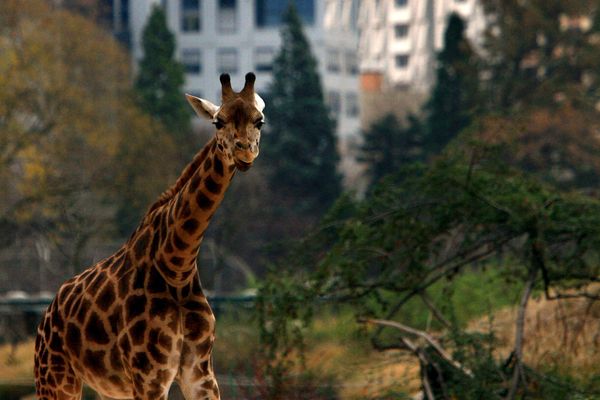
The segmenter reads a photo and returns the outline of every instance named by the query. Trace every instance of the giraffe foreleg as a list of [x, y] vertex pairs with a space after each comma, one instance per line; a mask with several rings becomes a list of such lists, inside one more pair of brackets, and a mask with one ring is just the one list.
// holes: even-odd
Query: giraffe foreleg
[[82, 380], [78, 378], [62, 352], [62, 348], [58, 345], [60, 340], [57, 333], [44, 329], [44, 324], [50, 323], [47, 317], [40, 327], [36, 340], [36, 350], [34, 360], [34, 368], [36, 392], [36, 396], [38, 400], [81, 400], [82, 396]]
[[186, 400], [220, 400], [220, 394], [216, 378], [212, 366], [212, 356], [196, 361], [186, 368], [182, 369], [180, 374], [177, 379], [178, 382]]
[[220, 394], [212, 363], [212, 350], [215, 338], [215, 318], [205, 297], [201, 296], [189, 301], [185, 305], [186, 309], [183, 314], [184, 340], [180, 365], [177, 379], [186, 400], [220, 400]]

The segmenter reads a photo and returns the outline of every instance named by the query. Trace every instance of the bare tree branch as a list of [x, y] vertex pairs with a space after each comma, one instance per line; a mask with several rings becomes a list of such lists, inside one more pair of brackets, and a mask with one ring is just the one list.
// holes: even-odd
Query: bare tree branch
[[470, 377], [473, 377], [473, 373], [467, 368], [457, 361], [452, 358], [431, 335], [427, 334], [427, 333], [394, 321], [374, 319], [360, 319], [359, 322], [392, 327], [409, 334], [417, 336], [423, 339], [437, 351], [440, 356], [457, 369], [461, 371]]
[[523, 349], [524, 327], [526, 308], [537, 277], [537, 268], [531, 268], [529, 276], [520, 301], [516, 323], [515, 342], [515, 346], [512, 354], [514, 357], [516, 362], [513, 374], [511, 386], [508, 394], [506, 398], [508, 400], [514, 400], [519, 386], [519, 383], [525, 379], [522, 359]]
[[419, 294], [423, 302], [432, 312], [434, 316], [445, 328], [450, 329], [451, 325], [449, 321], [445, 318], [441, 312], [435, 305], [431, 299], [427, 294], [425, 290]]
[[424, 370], [424, 366], [430, 364], [430, 361], [420, 347], [415, 344], [407, 338], [401, 336], [400, 339], [404, 346], [414, 353], [419, 359], [421, 367], [421, 378], [426, 397], [430, 400], [436, 400], [430, 383], [426, 373]]

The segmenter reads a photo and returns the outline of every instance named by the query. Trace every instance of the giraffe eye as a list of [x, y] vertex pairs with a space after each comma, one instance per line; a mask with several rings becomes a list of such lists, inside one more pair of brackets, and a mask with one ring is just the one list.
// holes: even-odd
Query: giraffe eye
[[221, 119], [217, 119], [217, 120], [213, 122], [213, 126], [214, 124], [217, 130], [224, 128], [224, 123]]

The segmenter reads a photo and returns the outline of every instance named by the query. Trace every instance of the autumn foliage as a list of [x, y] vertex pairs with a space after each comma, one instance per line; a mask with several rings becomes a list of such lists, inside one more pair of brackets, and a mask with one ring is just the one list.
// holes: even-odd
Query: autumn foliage
[[[7, 188], [0, 200], [0, 228], [5, 246], [22, 239], [21, 245], [35, 247], [34, 241], [42, 241], [60, 254], [58, 262], [61, 266], [48, 277], [48, 284], [59, 281], [85, 265], [88, 244], [113, 233], [115, 229], [115, 204], [129, 198], [147, 204], [173, 179], [175, 154], [172, 140], [153, 125], [151, 119], [132, 102], [130, 60], [126, 52], [113, 37], [90, 20], [39, 0], [25, 2], [9, 0], [0, 3], [0, 173], [1, 187]], [[36, 276], [24, 265], [20, 277]]]

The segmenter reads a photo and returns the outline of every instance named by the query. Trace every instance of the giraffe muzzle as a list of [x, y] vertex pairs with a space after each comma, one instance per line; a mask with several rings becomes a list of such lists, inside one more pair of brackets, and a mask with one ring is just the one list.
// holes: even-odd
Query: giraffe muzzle
[[257, 146], [244, 141], [239, 140], [235, 142], [234, 157], [234, 162], [237, 168], [242, 171], [247, 171], [252, 165], [254, 160], [258, 155], [258, 150]]
[[243, 172], [244, 172], [251, 168], [253, 164], [252, 162], [246, 162], [239, 160], [235, 160], [235, 164], [237, 169]]
[[247, 171], [253, 164], [253, 162], [257, 155], [257, 152], [256, 154], [248, 150], [243, 152], [240, 152], [234, 156], [234, 162], [236, 167], [241, 171]]

